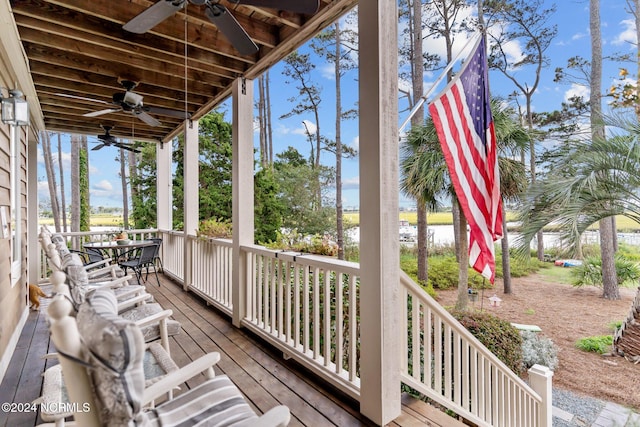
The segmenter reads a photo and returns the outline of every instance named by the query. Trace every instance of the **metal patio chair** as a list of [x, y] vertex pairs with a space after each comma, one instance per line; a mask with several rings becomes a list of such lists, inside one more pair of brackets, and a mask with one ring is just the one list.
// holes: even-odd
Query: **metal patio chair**
[[154, 267], [153, 270], [159, 287], [160, 284], [154, 262], [158, 252], [160, 244], [156, 242], [152, 244], [134, 249], [121, 254], [118, 259], [118, 265], [123, 269], [126, 275], [127, 269], [131, 268], [135, 273], [139, 284], [141, 284], [142, 278], [142, 273], [143, 269], [146, 269], [145, 281], [148, 279], [149, 267]]

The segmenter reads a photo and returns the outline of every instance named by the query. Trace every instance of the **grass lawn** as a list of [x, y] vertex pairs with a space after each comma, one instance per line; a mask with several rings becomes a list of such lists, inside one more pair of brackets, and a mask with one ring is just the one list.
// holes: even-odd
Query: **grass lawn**
[[544, 278], [545, 281], [550, 283], [569, 284], [571, 283], [571, 268], [567, 268], [554, 265], [550, 263], [548, 268], [540, 268], [537, 273]]
[[[101, 226], [112, 227], [115, 229], [121, 228], [123, 225], [123, 220], [122, 216], [116, 216], [108, 214], [104, 215], [90, 215], [90, 226]], [[45, 225], [53, 225], [54, 223], [53, 218], [40, 218], [38, 223]], [[70, 225], [70, 220], [68, 222]]]
[[[451, 212], [437, 212], [435, 213], [427, 213], [427, 219], [428, 225], [451, 225], [453, 221]], [[640, 224], [629, 218], [621, 215], [617, 215], [616, 220], [617, 228], [619, 232], [629, 232], [640, 231]], [[399, 213], [399, 220], [406, 220], [412, 225], [417, 225], [417, 212], [404, 211]], [[349, 224], [359, 225], [359, 212], [348, 212], [343, 215], [345, 220]], [[512, 212], [507, 212], [507, 221], [514, 221], [516, 213]], [[594, 230], [598, 230], [598, 225], [597, 223], [588, 228]]]

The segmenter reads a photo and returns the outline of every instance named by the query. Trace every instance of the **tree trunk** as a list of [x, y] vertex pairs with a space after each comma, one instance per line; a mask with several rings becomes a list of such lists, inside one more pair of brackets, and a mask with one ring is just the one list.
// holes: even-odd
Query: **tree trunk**
[[126, 162], [125, 151], [121, 146], [119, 149], [120, 170], [121, 184], [122, 188], [123, 206], [123, 227], [125, 230], [130, 228], [129, 225], [129, 212], [128, 193], [126, 173]]
[[266, 108], [265, 101], [265, 89], [264, 74], [258, 78], [258, 112], [259, 134], [259, 151], [260, 163], [263, 168], [267, 166], [268, 162], [267, 143], [266, 138], [266, 117], [265, 112]]
[[503, 209], [503, 220], [502, 224], [503, 232], [503, 236], [501, 240], [502, 258], [503, 280], [503, 290], [505, 294], [512, 294], [512, 284], [510, 270], [509, 244], [508, 239], [508, 230], [506, 218], [506, 211], [507, 210]]
[[57, 135], [58, 149], [58, 157], [60, 180], [60, 188], [61, 204], [60, 208], [62, 220], [63, 231], [66, 232], [68, 231], [67, 216], [67, 210], [65, 196], [64, 173], [62, 154], [61, 134], [59, 132]]
[[79, 163], [79, 174], [80, 196], [80, 231], [90, 231], [90, 193], [88, 157], [88, 143], [86, 135], [82, 135], [80, 140]]
[[453, 221], [454, 241], [456, 260], [459, 263], [461, 263], [461, 253], [462, 247], [458, 237], [460, 234], [460, 215], [462, 217], [457, 200], [452, 200], [452, 217]]
[[336, 222], [338, 253], [338, 259], [344, 260], [344, 237], [343, 214], [342, 191], [342, 154], [341, 131], [342, 112], [341, 97], [341, 41], [340, 26], [338, 21], [334, 22], [335, 40], [335, 60], [334, 64], [335, 78], [336, 102], [336, 137], [335, 141], [336, 145], [336, 201]]
[[428, 280], [428, 227], [427, 208], [423, 202], [418, 201], [417, 206], [417, 246], [418, 250], [417, 255], [417, 277], [420, 284], [426, 284]]
[[[590, 28], [592, 53], [590, 87], [590, 98], [591, 112], [590, 119], [592, 139], [605, 139], [605, 132], [602, 115], [601, 96], [602, 70], [602, 44], [600, 22], [600, 0], [590, 0]], [[599, 221], [600, 235], [600, 245], [602, 268], [603, 298], [615, 300], [620, 299], [614, 257], [615, 253], [613, 236], [614, 232], [612, 219], [605, 218]]]
[[133, 203], [134, 200], [139, 200], [139, 192], [138, 188], [135, 184], [137, 181], [137, 164], [136, 153], [129, 151], [128, 154], [129, 184], [131, 199], [131, 206], [133, 213], [133, 221], [132, 227], [137, 228], [135, 224], [136, 220], [135, 215], [135, 211]]
[[76, 232], [80, 231], [80, 195], [79, 162], [80, 141], [78, 135], [72, 135], [71, 138], [71, 213], [71, 231]]
[[[410, 22], [411, 28], [410, 34], [412, 46], [411, 55], [411, 70], [413, 95], [413, 99], [411, 103], [411, 109], [420, 100], [424, 92], [424, 66], [422, 28], [422, 4], [421, 0], [409, 1], [411, 16]], [[418, 281], [422, 284], [426, 284], [428, 280], [428, 253], [427, 238], [428, 234], [427, 223], [427, 208], [425, 203], [420, 197], [417, 201], [417, 243], [418, 249], [417, 258], [417, 273]], [[415, 113], [411, 120], [411, 126], [420, 126], [424, 124], [424, 110], [421, 106]]]
[[273, 163], [273, 145], [271, 115], [270, 92], [270, 86], [269, 71], [265, 71], [265, 111], [267, 131], [266, 134], [267, 138], [267, 142], [268, 164], [271, 166]]
[[41, 136], [44, 162], [48, 185], [51, 203], [52, 213], [54, 220], [54, 225], [56, 232], [60, 232], [60, 211], [57, 196], [56, 188], [57, 188], [52, 156], [50, 134], [47, 132], [41, 132]]
[[609, 218], [605, 218], [599, 222], [600, 232], [600, 245], [602, 264], [603, 298], [611, 300], [616, 300], [620, 299], [619, 289], [617, 281], [617, 275], [615, 267], [615, 253], [613, 245], [611, 222]]
[[459, 233], [458, 240], [460, 243], [460, 257], [459, 270], [458, 293], [455, 308], [458, 310], [466, 310], [468, 303], [468, 282], [469, 268], [468, 247], [467, 224], [466, 218], [463, 214], [459, 214]]
[[612, 237], [614, 252], [617, 252], [619, 248], [618, 245], [617, 228], [617, 224], [616, 217], [612, 215], [611, 220], [611, 226], [613, 231], [612, 233]]

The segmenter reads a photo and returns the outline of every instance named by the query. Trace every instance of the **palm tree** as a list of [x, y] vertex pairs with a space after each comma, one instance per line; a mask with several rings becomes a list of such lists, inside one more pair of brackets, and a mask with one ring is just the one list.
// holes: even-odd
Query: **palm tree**
[[[425, 203], [430, 211], [437, 209], [439, 199], [448, 197], [455, 198], [455, 193], [449, 177], [449, 173], [432, 120], [428, 118], [424, 125], [412, 128], [401, 150], [401, 190], [406, 195], [414, 198], [420, 203]], [[520, 163], [505, 156], [520, 152], [527, 147], [530, 139], [528, 131], [521, 125], [514, 110], [500, 98], [492, 98], [491, 105], [498, 149], [503, 156], [498, 159], [501, 177], [501, 190], [503, 198], [514, 199], [526, 188], [526, 174], [524, 168]], [[456, 308], [466, 308], [468, 280], [460, 280], [458, 286], [459, 290]], [[510, 277], [506, 278], [509, 272], [508, 243], [504, 242], [503, 247], [507, 257], [503, 256], [503, 274], [510, 288]], [[506, 238], [506, 220], [503, 232]], [[461, 227], [465, 234], [467, 227]], [[455, 236], [457, 240], [461, 236]]]
[[[620, 115], [605, 119], [609, 129], [618, 128], [623, 134], [612, 137], [570, 142], [562, 149], [562, 153], [551, 166], [547, 178], [530, 191], [520, 211], [520, 218], [523, 224], [522, 235], [518, 245], [521, 250], [526, 251], [528, 243], [535, 233], [552, 222], [561, 232], [561, 244], [574, 254], [579, 246], [582, 233], [591, 225], [603, 219], [617, 215], [624, 215], [640, 223], [640, 148], [638, 138], [640, 134], [640, 122], [635, 118], [630, 120]], [[616, 283], [613, 289], [603, 288], [603, 297], [607, 299], [619, 299], [619, 294]]]

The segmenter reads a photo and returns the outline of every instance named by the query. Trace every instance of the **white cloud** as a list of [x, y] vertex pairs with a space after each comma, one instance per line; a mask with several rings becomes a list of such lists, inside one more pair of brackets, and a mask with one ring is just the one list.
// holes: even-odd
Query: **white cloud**
[[[317, 125], [312, 122], [308, 120], [304, 119], [303, 121], [302, 119], [302, 134], [305, 135], [315, 135], [317, 131]], [[296, 133], [295, 130], [294, 133]]]
[[620, 21], [620, 25], [624, 30], [612, 41], [612, 44], [617, 45], [621, 45], [628, 44], [630, 49], [635, 49], [637, 44], [636, 29], [634, 20], [630, 19]]
[[48, 183], [45, 179], [45, 181], [38, 181], [37, 184], [37, 191], [39, 200], [43, 201], [46, 200], [50, 200], [50, 199]]
[[[63, 168], [66, 170], [70, 169], [71, 163], [71, 156], [70, 152], [66, 152], [62, 151], [62, 158]], [[52, 144], [52, 158], [55, 169], [56, 167], [56, 173], [59, 169], [58, 162], [58, 157], [59, 159], [57, 148], [57, 144]], [[41, 146], [38, 147], [37, 154], [37, 163], [44, 165], [44, 154]]]
[[583, 38], [587, 37], [588, 33], [579, 32], [579, 33], [574, 34], [571, 38], [571, 40], [579, 40]]
[[307, 130], [306, 129], [302, 122], [306, 123], [309, 129], [310, 134], [314, 136], [317, 130], [317, 126], [314, 123], [306, 119], [301, 121], [299, 126], [295, 127], [288, 127], [281, 123], [278, 123], [276, 129], [276, 133], [283, 135], [301, 135], [308, 138]]
[[507, 61], [511, 64], [519, 62], [524, 59], [525, 55], [523, 53], [520, 42], [519, 40], [513, 40], [504, 44], [502, 47], [507, 57]]
[[347, 178], [342, 180], [342, 185], [343, 189], [347, 190], [348, 189], [359, 189], [359, 176], [353, 176], [355, 177]]
[[355, 136], [349, 145], [350, 145], [350, 147], [357, 151], [359, 151], [359, 135], [357, 136]]
[[564, 99], [565, 102], [568, 102], [571, 97], [577, 96], [581, 96], [584, 100], [588, 100], [590, 92], [590, 89], [584, 85], [573, 83], [569, 89], [565, 92]]
[[94, 190], [103, 191], [111, 191], [113, 190], [113, 186], [110, 181], [106, 180], [102, 180], [99, 182], [94, 184], [92, 187]]
[[323, 63], [318, 69], [322, 77], [326, 79], [334, 81], [335, 79], [335, 68], [334, 64], [330, 63]]

